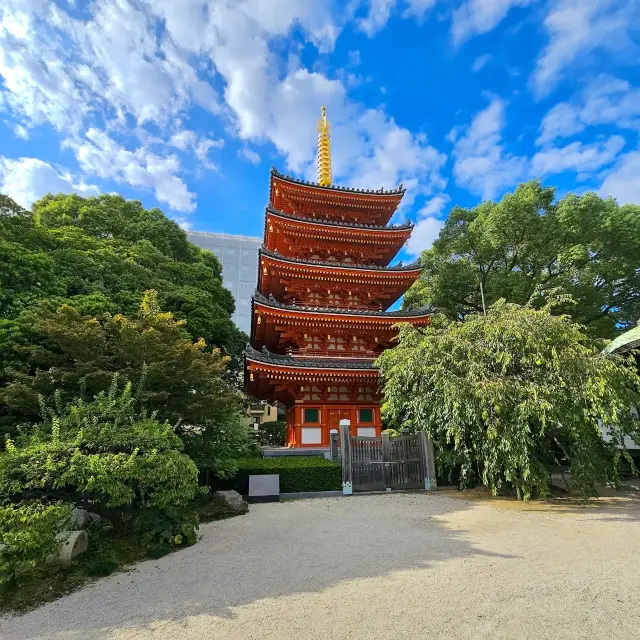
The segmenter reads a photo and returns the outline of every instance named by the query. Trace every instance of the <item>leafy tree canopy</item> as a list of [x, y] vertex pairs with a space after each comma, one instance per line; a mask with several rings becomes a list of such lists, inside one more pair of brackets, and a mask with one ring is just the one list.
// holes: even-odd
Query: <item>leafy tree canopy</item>
[[[579, 325], [573, 324], [567, 316], [552, 315], [549, 303], [539, 310], [501, 301], [490, 307], [486, 316], [469, 314], [463, 322], [436, 315], [431, 326], [423, 330], [403, 325], [397, 347], [383, 353], [379, 360], [384, 386], [383, 415], [396, 427], [427, 431], [440, 453], [440, 473], [447, 454], [453, 448], [453, 465], [460, 465], [462, 487], [479, 477], [495, 491], [504, 485], [513, 486], [522, 498], [547, 494], [549, 473], [568, 463], [573, 485], [587, 494], [593, 494], [597, 483], [617, 480], [617, 467], [625, 434], [640, 442], [640, 427], [631, 419], [629, 407], [637, 403], [640, 380], [634, 363], [619, 356], [601, 357], [601, 341], [589, 338]], [[603, 439], [598, 420], [613, 435], [610, 443]]]
[[[105, 312], [131, 314], [137, 309], [146, 290], [157, 289], [162, 308], [175, 314], [175, 318], [186, 320], [185, 329], [193, 339], [203, 338], [207, 344], [218, 346], [233, 356], [237, 366], [247, 338], [230, 320], [235, 307], [232, 295], [222, 284], [220, 263], [214, 255], [188, 242], [184, 231], [157, 209], [145, 210], [139, 201], [128, 201], [115, 194], [87, 198], [74, 195], [49, 195], [34, 204], [31, 211], [26, 211], [6, 196], [0, 196], [0, 315], [0, 332], [5, 340], [19, 339], [24, 325], [30, 323], [36, 314], [68, 304], [81, 314], [99, 315]], [[0, 344], [0, 360], [4, 354]]]
[[585, 326], [591, 335], [611, 337], [618, 328], [634, 324], [640, 315], [640, 207], [633, 205], [620, 206], [612, 199], [604, 200], [592, 192], [579, 197], [571, 194], [555, 202], [555, 189], [543, 187], [537, 180], [521, 185], [498, 203], [487, 201], [472, 209], [454, 207], [433, 247], [422, 254], [423, 273], [421, 278], [405, 296], [407, 306], [429, 305], [451, 318], [482, 311], [480, 283], [483, 287], [487, 305], [503, 298], [516, 304], [526, 304], [536, 289], [561, 287], [577, 304], [560, 308]]
[[[193, 342], [186, 329], [184, 320], [176, 320], [171, 313], [161, 311], [156, 291], [145, 292], [140, 308], [130, 317], [107, 313], [97, 316], [84, 315], [74, 308], [64, 304], [58, 311], [25, 315], [29, 320], [21, 329], [21, 340], [13, 339], [5, 350], [11, 355], [5, 366], [5, 376], [10, 380], [0, 392], [0, 406], [4, 406], [4, 424], [10, 426], [25, 422], [37, 422], [39, 413], [39, 395], [50, 403], [57, 392], [63, 402], [68, 402], [80, 395], [88, 400], [109, 389], [115, 374], [129, 381], [142, 381], [138, 393], [138, 400], [143, 408], [157, 413], [159, 419], [178, 425], [178, 431], [197, 460], [223, 473], [230, 470], [221, 462], [242, 455], [248, 445], [245, 420], [242, 414], [243, 395], [226, 380], [225, 373], [229, 358], [218, 349], [208, 349], [204, 340]], [[219, 461], [221, 468], [216, 468], [215, 460]]]

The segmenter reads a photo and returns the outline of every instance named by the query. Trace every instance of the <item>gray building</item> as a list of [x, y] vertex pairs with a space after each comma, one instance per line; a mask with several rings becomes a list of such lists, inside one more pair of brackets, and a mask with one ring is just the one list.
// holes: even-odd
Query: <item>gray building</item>
[[227, 234], [192, 231], [188, 231], [187, 236], [189, 241], [203, 249], [211, 250], [220, 260], [222, 264], [223, 282], [224, 286], [231, 291], [236, 303], [236, 308], [233, 319], [237, 326], [246, 333], [250, 334], [251, 322], [251, 298], [257, 284], [258, 264], [258, 249], [262, 244], [262, 238]]

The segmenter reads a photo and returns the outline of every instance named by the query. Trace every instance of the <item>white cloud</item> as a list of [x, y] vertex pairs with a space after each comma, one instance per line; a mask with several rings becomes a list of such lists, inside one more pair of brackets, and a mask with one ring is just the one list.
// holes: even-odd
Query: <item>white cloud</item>
[[169, 140], [169, 145], [183, 151], [187, 150], [194, 146], [197, 142], [197, 137], [194, 131], [184, 129], [177, 132], [172, 135]]
[[573, 63], [580, 60], [597, 50], [611, 50], [618, 51], [629, 50], [631, 54], [637, 53], [637, 48], [634, 44], [630, 32], [635, 26], [640, 15], [640, 5], [634, 0], [554, 0], [546, 17], [544, 23], [549, 39], [538, 60], [532, 79], [535, 92], [540, 96], [545, 95], [550, 92], [562, 77], [566, 69]]
[[[423, 139], [399, 126], [380, 109], [366, 110], [348, 99], [346, 85], [341, 81], [301, 67], [297, 59], [283, 72], [270, 48], [271, 39], [285, 34], [296, 24], [323, 50], [332, 47], [342, 17], [331, 23], [324, 4], [279, 0], [278, 11], [267, 10], [263, 3], [251, 2], [220, 2], [204, 21], [202, 16], [192, 14], [188, 8], [195, 3], [185, 2], [178, 7], [167, 0], [153, 0], [154, 10], [164, 19], [167, 33], [175, 44], [195, 54], [207, 52], [225, 82], [224, 95], [240, 139], [252, 142], [270, 141], [285, 156], [287, 167], [292, 171], [313, 177], [317, 138], [316, 125], [320, 105], [325, 104], [333, 127], [333, 160], [334, 176], [356, 186], [377, 186], [394, 187], [401, 180], [409, 187], [415, 186], [425, 177], [424, 189], [430, 189], [429, 181], [441, 182], [438, 171], [445, 159]], [[376, 4], [376, 11], [385, 7]]]
[[384, 28], [391, 16], [392, 12], [396, 7], [400, 6], [403, 10], [401, 14], [401, 18], [414, 18], [420, 22], [423, 20], [427, 12], [435, 5], [438, 0], [364, 0], [367, 10], [365, 17], [358, 20], [357, 25], [359, 29], [371, 37]]
[[167, 39], [162, 39], [157, 32], [156, 25], [141, 7], [127, 0], [97, 0], [89, 6], [90, 18], [77, 21], [55, 4], [44, 0], [5, 0], [0, 11], [0, 70], [6, 89], [8, 103], [16, 115], [22, 116], [26, 124], [33, 126], [49, 122], [59, 130], [78, 132], [86, 118], [94, 113], [106, 118], [116, 117], [123, 125], [129, 115], [138, 123], [164, 124], [192, 102], [215, 113], [220, 111], [219, 100], [209, 83], [200, 78], [185, 56]]
[[536, 142], [540, 145], [550, 142], [560, 137], [567, 137], [584, 130], [584, 124], [580, 122], [578, 110], [572, 105], [568, 103], [559, 103], [554, 106], [545, 116], [540, 126], [540, 135]]
[[78, 193], [85, 196], [98, 196], [99, 190], [96, 186], [87, 184], [65, 171], [58, 169], [40, 159], [24, 157], [15, 160], [6, 158], [0, 156], [0, 192], [7, 194], [24, 207], [30, 207], [32, 203], [49, 193]]
[[640, 151], [632, 151], [622, 156], [617, 164], [605, 179], [599, 191], [600, 195], [604, 197], [612, 196], [616, 198], [620, 204], [640, 204]]
[[247, 161], [252, 164], [256, 165], [260, 163], [261, 159], [259, 154], [253, 150], [246, 147], [242, 147], [244, 148], [239, 149], [237, 153], [238, 157]]
[[19, 124], [18, 124], [13, 127], [14, 131], [14, 133], [17, 137], [22, 139], [24, 140], [28, 140], [30, 136], [29, 130], [25, 127]]
[[370, 37], [374, 35], [385, 26], [389, 19], [392, 11], [396, 4], [396, 0], [367, 0], [368, 8], [367, 16], [358, 21], [358, 28]]
[[459, 45], [475, 35], [487, 33], [495, 28], [506, 16], [512, 7], [523, 7], [530, 4], [535, 0], [466, 0], [459, 8], [454, 11], [451, 32], [452, 39], [455, 45]]
[[153, 192], [158, 201], [169, 205], [172, 209], [182, 212], [191, 212], [195, 209], [194, 194], [190, 192], [182, 179], [177, 176], [181, 165], [176, 155], [159, 156], [142, 147], [132, 151], [125, 148], [103, 131], [93, 128], [88, 130], [84, 138], [69, 140], [66, 144], [74, 151], [79, 164], [84, 171], [104, 179], [111, 179], [121, 183]]
[[625, 145], [624, 137], [614, 135], [606, 140], [589, 144], [584, 144], [580, 142], [574, 142], [563, 147], [546, 149], [535, 154], [532, 160], [532, 172], [538, 176], [561, 173], [565, 171], [588, 172], [594, 171], [612, 163]]
[[370, 188], [390, 188], [402, 183], [408, 191], [403, 200], [403, 206], [410, 206], [418, 192], [429, 196], [433, 191], [443, 189], [446, 183], [440, 172], [446, 160], [446, 156], [429, 144], [426, 136], [413, 134], [405, 128], [398, 126], [393, 119], [389, 119], [380, 109], [366, 111], [357, 119], [334, 128], [337, 137], [334, 146], [335, 175], [349, 176], [349, 182], [356, 186]]
[[407, 253], [413, 256], [419, 255], [421, 251], [430, 248], [433, 243], [438, 237], [441, 230], [444, 225], [445, 221], [438, 217], [448, 202], [450, 197], [444, 195], [438, 195], [429, 200], [418, 213], [416, 224], [406, 246]]
[[[244, 142], [272, 143], [285, 158], [287, 169], [307, 175], [312, 169], [316, 144], [315, 124], [321, 103], [327, 105], [334, 128], [334, 174], [337, 180], [359, 186], [394, 186], [401, 181], [414, 192], [429, 193], [444, 183], [439, 173], [445, 157], [427, 143], [426, 138], [400, 126], [380, 108], [367, 110], [347, 97], [348, 81], [305, 68], [300, 61], [300, 43], [285, 39], [294, 29], [321, 52], [331, 51], [346, 21], [354, 18], [355, 3], [284, 0], [139, 0], [95, 0], [79, 20], [48, 0], [5, 0], [0, 15], [19, 14], [8, 27], [0, 16], [0, 73], [8, 73], [9, 104], [25, 126], [49, 122], [68, 135], [84, 170], [153, 191], [160, 200], [177, 210], [188, 211], [194, 207], [193, 197], [180, 177], [181, 167], [176, 155], [159, 156], [152, 146], [164, 142], [183, 152], [191, 151], [204, 166], [214, 167], [208, 155], [218, 142], [173, 127], [186, 120], [187, 111], [194, 103], [224, 118], [229, 130]], [[402, 15], [420, 17], [434, 4], [431, 0], [399, 0]], [[368, 15], [375, 22], [393, 3], [372, 1]], [[135, 131], [142, 145], [123, 145], [115, 136]], [[107, 121], [110, 135], [101, 131]]]
[[472, 70], [475, 72], [481, 71], [480, 70], [485, 67], [492, 57], [491, 54], [485, 54], [476, 58], [472, 65]]
[[540, 126], [540, 135], [536, 144], [544, 144], [562, 137], [567, 137], [580, 132], [589, 126], [604, 124], [613, 124], [620, 128], [640, 130], [640, 88], [632, 86], [626, 81], [603, 74], [592, 79], [578, 96], [571, 101], [557, 104], [547, 113]]
[[438, 0], [406, 0], [406, 4], [408, 5], [401, 16], [405, 18], [413, 17], [420, 21], [424, 18], [426, 13], [435, 5]]
[[358, 67], [361, 63], [361, 52], [358, 50], [349, 50], [348, 53], [348, 65], [351, 67]]
[[483, 199], [490, 199], [499, 195], [504, 189], [514, 185], [525, 174], [527, 167], [527, 159], [506, 153], [502, 141], [502, 130], [505, 124], [505, 105], [500, 99], [494, 99], [488, 107], [474, 117], [465, 134], [457, 139], [453, 154], [455, 159], [453, 171], [457, 183], [474, 193], [481, 195]]
[[212, 139], [205, 137], [200, 137], [193, 131], [187, 129], [183, 129], [173, 134], [168, 141], [169, 146], [171, 146], [182, 151], [192, 151], [200, 164], [200, 168], [212, 170], [217, 170], [217, 165], [209, 159], [209, 151], [212, 149], [221, 149], [224, 145], [224, 139]]

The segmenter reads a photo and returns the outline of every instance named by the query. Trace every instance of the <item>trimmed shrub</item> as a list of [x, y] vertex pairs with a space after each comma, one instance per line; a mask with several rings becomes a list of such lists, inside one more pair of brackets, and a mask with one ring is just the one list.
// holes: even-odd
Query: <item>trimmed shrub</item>
[[248, 494], [249, 476], [254, 475], [277, 473], [280, 477], [280, 492], [285, 493], [341, 490], [342, 486], [342, 475], [341, 466], [320, 456], [288, 456], [273, 458], [247, 458], [238, 460], [238, 472], [235, 477], [229, 480], [214, 480], [213, 489], [234, 489], [244, 495]]
[[256, 432], [259, 444], [262, 446], [280, 447], [285, 445], [286, 433], [286, 421], [275, 421], [273, 422], [262, 423]]

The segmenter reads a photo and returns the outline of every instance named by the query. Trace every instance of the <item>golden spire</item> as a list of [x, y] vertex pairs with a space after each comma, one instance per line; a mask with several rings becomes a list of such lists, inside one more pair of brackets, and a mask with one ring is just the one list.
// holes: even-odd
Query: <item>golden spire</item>
[[321, 117], [318, 121], [317, 125], [318, 133], [318, 156], [317, 160], [318, 168], [318, 184], [321, 186], [331, 186], [332, 181], [331, 160], [331, 153], [330, 140], [331, 126], [326, 116], [326, 107], [322, 105], [321, 112]]

